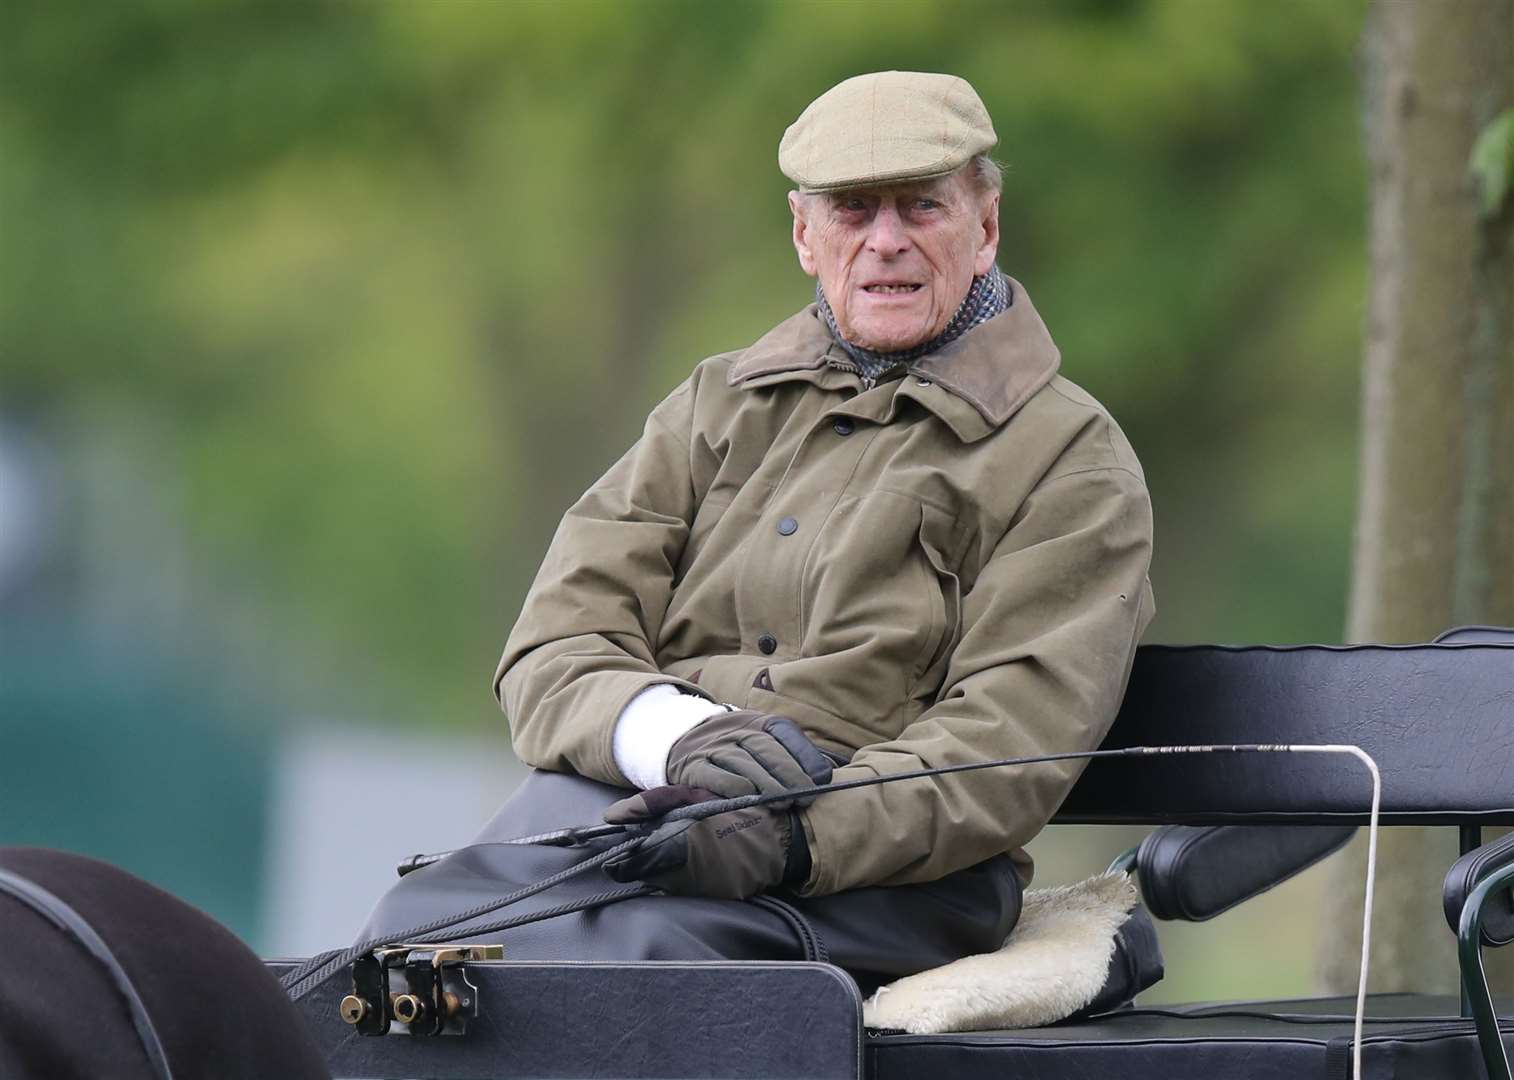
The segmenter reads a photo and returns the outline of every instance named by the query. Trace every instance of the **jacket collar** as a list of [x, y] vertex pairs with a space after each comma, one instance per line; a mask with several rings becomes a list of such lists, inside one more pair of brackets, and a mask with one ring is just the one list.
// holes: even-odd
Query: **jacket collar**
[[[892, 418], [901, 397], [916, 400], [940, 417], [965, 442], [977, 441], [1002, 425], [1057, 373], [1061, 356], [1023, 287], [1011, 277], [1011, 307], [937, 351], [909, 363], [906, 378], [893, 380], [857, 397], [840, 410], [883, 423]], [[769, 331], [735, 359], [728, 375], [729, 384], [749, 389], [797, 379], [830, 389], [855, 384], [856, 378], [829, 365], [830, 359], [846, 360], [812, 304]]]

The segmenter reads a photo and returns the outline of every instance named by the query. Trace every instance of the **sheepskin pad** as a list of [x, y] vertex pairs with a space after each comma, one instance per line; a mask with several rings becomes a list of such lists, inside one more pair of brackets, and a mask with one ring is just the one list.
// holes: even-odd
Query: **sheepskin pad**
[[1115, 936], [1140, 897], [1129, 874], [1118, 872], [1093, 877], [1072, 885], [1026, 892], [1020, 919], [1003, 946], [994, 952], [965, 957], [943, 966], [900, 979], [879, 989], [864, 1005], [864, 1022], [868, 1027], [926, 1034], [1039, 1026], [1061, 1020], [1089, 1004], [1104, 985], [1115, 948]]

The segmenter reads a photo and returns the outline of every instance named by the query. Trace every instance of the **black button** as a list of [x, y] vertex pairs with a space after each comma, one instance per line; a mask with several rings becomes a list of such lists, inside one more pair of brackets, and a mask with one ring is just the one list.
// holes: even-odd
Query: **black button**
[[798, 527], [798, 521], [794, 518], [789, 516], [781, 519], [777, 527], [779, 534], [786, 536], [791, 535], [797, 531]]
[[837, 435], [846, 436], [854, 432], [854, 424], [851, 418], [847, 417], [839, 417], [834, 420], [833, 427]]
[[775, 652], [778, 644], [777, 640], [771, 633], [763, 633], [757, 640], [757, 644], [759, 649], [763, 654], [770, 655]]

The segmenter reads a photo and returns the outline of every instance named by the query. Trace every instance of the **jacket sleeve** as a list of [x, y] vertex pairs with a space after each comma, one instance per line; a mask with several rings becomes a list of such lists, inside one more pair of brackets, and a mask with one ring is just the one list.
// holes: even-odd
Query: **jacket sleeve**
[[[895, 739], [863, 747], [833, 779], [844, 780], [976, 761], [1096, 748], [1113, 722], [1131, 666], [1137, 639], [1154, 612], [1147, 577], [1151, 547], [1151, 511], [1144, 483], [1136, 473], [1120, 467], [1098, 467], [1052, 476], [1028, 496], [962, 602], [962, 632], [937, 701]], [[802, 813], [814, 868], [802, 892], [818, 896], [868, 884], [892, 885], [932, 880], [1028, 842], [1051, 818], [1086, 763], [1062, 762], [910, 780], [821, 796]]]
[[696, 507], [689, 448], [693, 379], [672, 392], [649, 416], [641, 439], [565, 513], [527, 596], [495, 674], [495, 691], [509, 720], [516, 754], [528, 765], [553, 771], [572, 772], [618, 786], [631, 786], [615, 764], [612, 744], [615, 722], [628, 702], [649, 685], [670, 684], [703, 698], [709, 696], [695, 685], [659, 672], [653, 652], [670, 599], [673, 578], [686, 543]]

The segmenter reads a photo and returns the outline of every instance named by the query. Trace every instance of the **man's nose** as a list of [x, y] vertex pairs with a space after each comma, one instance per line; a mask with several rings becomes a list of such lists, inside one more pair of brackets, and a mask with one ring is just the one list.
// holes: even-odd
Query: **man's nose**
[[908, 236], [896, 208], [886, 202], [879, 207], [874, 217], [867, 241], [868, 250], [882, 258], [892, 258], [902, 253], [911, 245]]

